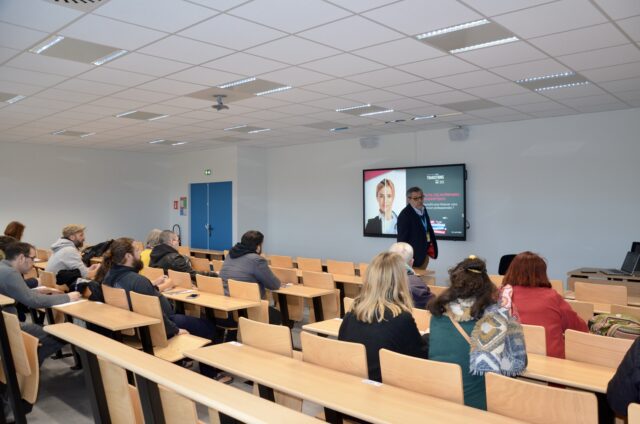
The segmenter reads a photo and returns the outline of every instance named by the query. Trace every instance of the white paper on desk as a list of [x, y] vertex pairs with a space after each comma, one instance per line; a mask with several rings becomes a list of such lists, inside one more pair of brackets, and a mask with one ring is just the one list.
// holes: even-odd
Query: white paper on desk
[[232, 344], [230, 345], [237, 346], [242, 346], [243, 344], [236, 341], [232, 341], [228, 343]]
[[383, 384], [383, 383], [368, 379], [364, 379], [363, 378], [362, 383], [372, 385], [378, 387], [382, 386]]
[[55, 305], [57, 307], [64, 307], [69, 306], [71, 305], [80, 303], [85, 302], [88, 300], [86, 299], [80, 299], [76, 301], [73, 301], [61, 304]]
[[165, 292], [165, 294], [174, 295], [185, 294], [190, 293], [194, 293], [195, 291], [196, 290], [188, 289], [185, 289], [181, 290], [177, 290], [173, 291]]

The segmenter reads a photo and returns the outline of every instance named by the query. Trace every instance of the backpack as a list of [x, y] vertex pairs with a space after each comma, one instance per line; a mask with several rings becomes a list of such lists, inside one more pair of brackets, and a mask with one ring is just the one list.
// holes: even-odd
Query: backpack
[[83, 263], [87, 266], [91, 266], [91, 259], [95, 257], [101, 257], [108, 249], [113, 241], [112, 239], [97, 244], [93, 246], [86, 248], [82, 253], [82, 259]]
[[640, 320], [639, 320], [632, 316], [623, 314], [600, 314], [589, 320], [589, 329], [591, 333], [605, 336], [635, 340], [640, 334]]

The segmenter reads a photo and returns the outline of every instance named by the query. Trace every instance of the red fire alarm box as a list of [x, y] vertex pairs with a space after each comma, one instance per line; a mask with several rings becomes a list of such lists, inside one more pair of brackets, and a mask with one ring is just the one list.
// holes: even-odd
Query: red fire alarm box
[[178, 202], [179, 201], [175, 200], [173, 202], [173, 209], [176, 210], [178, 209]]

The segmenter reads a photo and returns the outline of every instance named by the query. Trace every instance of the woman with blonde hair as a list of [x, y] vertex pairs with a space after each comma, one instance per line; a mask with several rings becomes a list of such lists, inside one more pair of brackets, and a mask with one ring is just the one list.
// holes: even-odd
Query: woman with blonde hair
[[369, 379], [381, 382], [381, 374], [378, 350], [383, 348], [406, 355], [427, 358], [427, 342], [421, 336], [412, 315], [412, 300], [407, 281], [407, 276], [403, 258], [396, 253], [384, 252], [376, 256], [368, 266], [361, 293], [354, 301], [351, 311], [345, 314], [338, 336], [339, 340], [364, 344], [366, 349]]

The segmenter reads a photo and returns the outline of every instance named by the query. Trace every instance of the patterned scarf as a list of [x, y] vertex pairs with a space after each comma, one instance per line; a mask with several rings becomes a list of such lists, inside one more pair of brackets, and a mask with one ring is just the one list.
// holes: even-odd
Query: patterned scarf
[[[520, 375], [527, 367], [527, 357], [522, 326], [510, 314], [508, 310], [495, 304], [486, 308], [482, 317], [476, 322], [470, 337], [470, 374], [475, 375], [483, 375], [488, 371], [510, 376]], [[446, 308], [455, 321], [462, 322], [472, 320], [470, 312], [475, 301], [474, 297], [467, 299], [458, 299], [449, 303]]]

